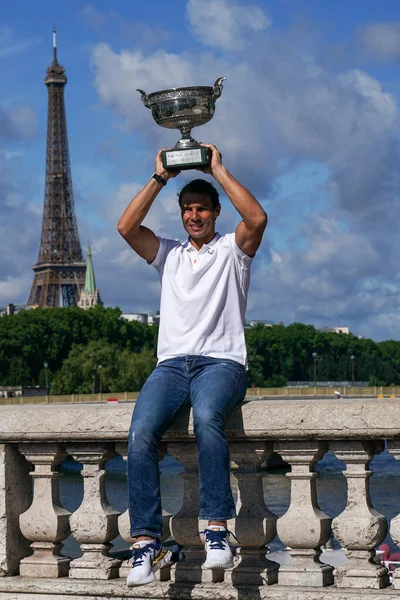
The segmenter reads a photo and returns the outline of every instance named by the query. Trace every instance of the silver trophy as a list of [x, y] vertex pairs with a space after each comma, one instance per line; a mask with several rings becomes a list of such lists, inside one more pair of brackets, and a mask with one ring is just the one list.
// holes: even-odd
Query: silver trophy
[[158, 125], [171, 129], [177, 129], [181, 131], [182, 137], [171, 150], [162, 151], [162, 159], [164, 168], [181, 170], [208, 166], [210, 162], [210, 152], [191, 137], [191, 128], [203, 125], [212, 119], [215, 109], [215, 102], [221, 95], [225, 77], [219, 77], [213, 87], [208, 86], [173, 88], [149, 94], [140, 89], [136, 90], [142, 94], [141, 98], [144, 105], [151, 110], [154, 119]]

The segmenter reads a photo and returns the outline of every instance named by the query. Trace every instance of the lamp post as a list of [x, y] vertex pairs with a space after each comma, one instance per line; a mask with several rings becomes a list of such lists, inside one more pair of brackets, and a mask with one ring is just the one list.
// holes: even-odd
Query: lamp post
[[316, 364], [317, 362], [318, 356], [316, 352], [313, 352], [312, 357], [313, 355], [313, 361], [314, 377], [314, 386], [316, 386], [317, 378]]
[[93, 396], [95, 393], [95, 384], [96, 370], [96, 366], [94, 366], [93, 376], [92, 391]]
[[98, 365], [99, 377], [99, 390], [100, 396], [102, 393], [102, 375], [101, 377], [102, 364]]
[[46, 360], [43, 364], [45, 371], [45, 377], [46, 395], [50, 394], [49, 393], [48, 376], [48, 369], [49, 365], [47, 361]]
[[355, 384], [354, 367], [354, 363], [355, 357], [356, 356], [352, 355], [350, 357], [351, 362], [352, 374], [352, 386], [354, 389]]

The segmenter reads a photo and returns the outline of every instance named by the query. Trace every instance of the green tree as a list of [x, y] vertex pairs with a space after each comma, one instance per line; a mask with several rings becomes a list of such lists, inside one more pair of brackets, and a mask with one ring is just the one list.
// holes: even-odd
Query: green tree
[[[121, 319], [121, 309], [98, 307], [85, 311], [75, 307], [29, 310], [0, 318], [0, 383], [4, 385], [44, 386], [44, 361], [48, 362], [52, 393], [80, 393], [92, 391], [94, 375], [95, 389], [99, 391], [100, 375], [103, 391], [138, 391], [156, 363], [157, 327]], [[317, 380], [352, 380], [352, 363], [350, 356], [354, 356], [354, 373], [356, 381], [364, 380], [379, 385], [400, 385], [400, 341], [390, 340], [377, 343], [370, 339], [360, 339], [356, 336], [317, 331], [312, 325], [294, 323], [286, 327], [279, 325], [271, 327], [260, 325], [245, 331], [248, 354], [249, 369], [247, 375], [248, 385], [264, 386], [290, 381], [313, 381], [313, 351], [318, 355]], [[96, 368], [101, 364], [101, 372]]]
[[120, 350], [117, 345], [100, 340], [90, 342], [86, 345], [81, 344], [73, 346], [67, 358], [63, 363], [62, 367], [53, 377], [51, 389], [52, 394], [82, 394], [100, 391], [100, 377], [102, 392], [139, 391], [154, 368], [157, 361], [152, 351], [145, 349], [138, 353], [134, 353], [127, 349]]
[[110, 391], [140, 391], [145, 382], [157, 364], [157, 359], [151, 351], [145, 349], [138, 353], [133, 353], [128, 350], [124, 350], [119, 354], [118, 361], [118, 375], [110, 385]]
[[22, 356], [14, 355], [10, 360], [8, 364], [8, 370], [6, 374], [2, 377], [2, 385], [15, 386], [21, 385], [26, 387], [30, 387], [34, 384], [29, 367], [27, 363]]
[[[42, 379], [43, 362], [49, 362], [49, 370], [54, 380], [74, 345], [87, 345], [91, 342], [103, 340], [109, 344], [113, 344], [121, 350], [126, 349], [139, 354], [143, 348], [155, 354], [158, 328], [137, 322], [129, 322], [121, 318], [121, 311], [117, 308], [104, 308], [99, 306], [86, 311], [75, 307], [27, 310], [14, 315], [0, 318], [0, 382], [12, 385], [38, 385]], [[20, 369], [17, 365], [23, 365]]]
[[[110, 387], [112, 383], [116, 378], [118, 374], [118, 360], [119, 350], [117, 345], [101, 340], [92, 340], [87, 345], [81, 344], [77, 344], [73, 346], [68, 356], [64, 361], [62, 367], [53, 377], [51, 390], [53, 394], [83, 394], [95, 392], [99, 392], [100, 376], [102, 379], [102, 388], [104, 392], [110, 391]], [[99, 365], [103, 366], [99, 371]]]
[[282, 375], [272, 375], [265, 383], [265, 387], [277, 388], [281, 387], [285, 387], [287, 383], [287, 378]]

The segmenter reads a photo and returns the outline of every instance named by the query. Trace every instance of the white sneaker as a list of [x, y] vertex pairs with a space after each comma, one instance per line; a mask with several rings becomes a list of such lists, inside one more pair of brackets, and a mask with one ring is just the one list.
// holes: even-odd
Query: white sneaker
[[131, 587], [148, 584], [155, 580], [155, 572], [162, 567], [171, 564], [172, 553], [158, 541], [144, 540], [133, 545], [133, 561], [131, 570], [127, 578], [127, 586]]
[[206, 555], [206, 562], [202, 565], [206, 568], [217, 569], [228, 569], [234, 567], [234, 547], [231, 547], [228, 541], [230, 533], [227, 529], [221, 526], [210, 526], [204, 530]]

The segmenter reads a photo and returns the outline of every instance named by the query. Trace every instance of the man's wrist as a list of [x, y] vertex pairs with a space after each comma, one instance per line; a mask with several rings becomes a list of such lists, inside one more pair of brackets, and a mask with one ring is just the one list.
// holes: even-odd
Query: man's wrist
[[218, 165], [212, 169], [212, 174], [215, 180], [216, 179], [219, 183], [219, 180], [223, 178], [228, 172], [225, 166], [221, 164]]
[[164, 187], [167, 183], [169, 178], [167, 174], [168, 173], [162, 172], [164, 173], [158, 173], [157, 171], [152, 175], [152, 179], [153, 179], [158, 183]]

